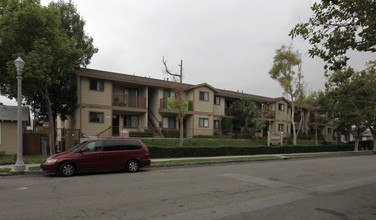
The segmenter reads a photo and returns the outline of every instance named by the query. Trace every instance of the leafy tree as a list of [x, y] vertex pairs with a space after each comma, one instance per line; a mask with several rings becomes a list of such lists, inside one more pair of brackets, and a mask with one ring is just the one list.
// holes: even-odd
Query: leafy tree
[[327, 110], [323, 110], [326, 108], [322, 108], [321, 103], [325, 102], [326, 96], [325, 98], [325, 93], [322, 91], [314, 91], [316, 92], [311, 92], [309, 95], [305, 96], [304, 101], [305, 104], [307, 109], [313, 114], [313, 118], [311, 118], [311, 122], [315, 133], [315, 145], [318, 146], [318, 139], [319, 125], [322, 124], [328, 124], [330, 121], [327, 116]]
[[241, 99], [234, 101], [231, 105], [231, 114], [236, 117], [236, 120], [240, 123], [241, 129], [241, 133], [244, 134], [248, 128], [253, 135], [254, 135], [255, 131], [260, 130], [265, 124], [261, 122], [258, 120], [259, 110], [254, 100], [249, 97], [250, 98]]
[[[293, 144], [296, 145], [297, 134], [296, 127], [294, 119], [295, 115], [296, 100], [298, 100], [304, 93], [304, 87], [303, 76], [301, 72], [301, 63], [302, 63], [299, 52], [297, 50], [296, 52], [292, 51], [292, 47], [286, 47], [284, 44], [280, 49], [276, 50], [276, 55], [274, 56], [272, 69], [268, 72], [271, 78], [278, 81], [284, 90], [284, 94], [290, 96], [291, 107], [291, 122], [293, 130]], [[302, 121], [300, 121], [299, 128], [301, 125]]]
[[39, 114], [48, 120], [50, 129], [49, 134], [49, 142], [51, 153], [55, 153], [54, 134], [54, 118], [61, 113], [63, 118], [71, 113], [70, 107], [74, 106], [68, 102], [75, 100], [75, 86], [73, 86], [74, 72], [75, 68], [82, 66], [86, 66], [97, 49], [92, 46], [92, 39], [84, 34], [73, 35], [82, 27], [81, 33], [83, 33], [83, 26], [84, 22], [79, 17], [72, 3], [65, 3], [61, 1], [57, 3], [52, 3], [47, 7], [41, 6], [39, 0], [28, 0], [22, 1], [14, 0], [0, 1], [0, 70], [1, 76], [0, 80], [1, 88], [1, 92], [11, 98], [16, 96], [17, 89], [16, 72], [13, 62], [17, 56], [21, 56], [26, 63], [23, 76], [23, 94], [28, 103], [36, 110], [39, 110]]
[[368, 101], [368, 104], [364, 106], [362, 110], [366, 116], [366, 122], [367, 126], [372, 134], [373, 138], [373, 150], [376, 151], [376, 85], [376, 61], [369, 63], [367, 68], [359, 73], [362, 78], [362, 88], [360, 88], [362, 97]]
[[354, 151], [358, 150], [359, 141], [366, 129], [372, 127], [372, 121], [375, 117], [375, 112], [376, 107], [375, 102], [375, 79], [370, 78], [369, 70], [357, 72], [349, 66], [348, 68], [336, 71], [330, 75], [326, 87], [326, 96], [325, 103], [326, 109], [330, 114], [334, 120], [339, 131], [344, 134], [352, 134], [355, 140], [355, 146]]
[[372, 0], [323, 0], [318, 3], [314, 3], [312, 7], [313, 15], [307, 23], [299, 23], [291, 30], [290, 35], [293, 39], [297, 36], [301, 36], [304, 40], [308, 40], [312, 47], [309, 51], [311, 57], [317, 56], [327, 62], [326, 68], [333, 70], [338, 70], [345, 66], [349, 59], [346, 54], [349, 49], [361, 52], [376, 52], [376, 1]]

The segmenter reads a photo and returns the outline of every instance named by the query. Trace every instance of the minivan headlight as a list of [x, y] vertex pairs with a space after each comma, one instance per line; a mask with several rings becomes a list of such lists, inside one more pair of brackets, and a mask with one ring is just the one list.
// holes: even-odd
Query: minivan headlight
[[51, 164], [56, 162], [58, 160], [56, 159], [48, 159], [44, 162], [47, 164]]

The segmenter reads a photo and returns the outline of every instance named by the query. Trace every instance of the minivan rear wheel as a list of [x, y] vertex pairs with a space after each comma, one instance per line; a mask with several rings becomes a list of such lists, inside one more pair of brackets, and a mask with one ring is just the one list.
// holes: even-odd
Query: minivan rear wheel
[[64, 162], [64, 164], [63, 162], [59, 168], [59, 174], [62, 176], [66, 177], [73, 176], [75, 172], [75, 167], [73, 163], [69, 162]]
[[126, 167], [127, 171], [131, 172], [135, 172], [139, 171], [140, 167], [140, 163], [136, 160], [130, 160], [129, 162], [128, 160]]

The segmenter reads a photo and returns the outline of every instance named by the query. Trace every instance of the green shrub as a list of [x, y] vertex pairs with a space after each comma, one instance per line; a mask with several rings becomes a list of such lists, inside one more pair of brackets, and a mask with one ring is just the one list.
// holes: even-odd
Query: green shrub
[[[164, 129], [163, 128], [162, 133], [165, 138], [179, 138], [180, 136], [180, 130], [176, 129]], [[186, 137], [186, 131], [184, 131], [184, 137]]]
[[142, 132], [135, 132], [133, 131], [129, 132], [129, 137], [153, 137], [154, 135], [153, 131], [147, 129]]
[[228, 117], [223, 117], [221, 121], [221, 126], [223, 131], [230, 131], [232, 128], [232, 118]]
[[0, 159], [1, 159], [6, 155], [5, 151], [0, 151]]
[[354, 147], [353, 145], [323, 145], [319, 146], [298, 146], [258, 147], [220, 147], [216, 148], [208, 147], [201, 147], [199, 148], [195, 147], [169, 148], [148, 146], [150, 153], [151, 158], [167, 158], [190, 157], [202, 157], [221, 156], [244, 155], [271, 154], [301, 153], [319, 152], [352, 151]]

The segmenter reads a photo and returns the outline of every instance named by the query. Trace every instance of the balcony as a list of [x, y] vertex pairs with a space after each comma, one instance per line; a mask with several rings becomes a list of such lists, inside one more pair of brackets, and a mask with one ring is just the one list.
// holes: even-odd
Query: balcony
[[144, 97], [137, 96], [119, 95], [114, 95], [112, 105], [115, 106], [130, 108], [140, 108], [145, 109], [146, 107], [146, 98]]
[[260, 110], [259, 113], [261, 118], [275, 118], [275, 111], [273, 110]]
[[[159, 111], [178, 111], [176, 110], [171, 109], [171, 107], [169, 107], [169, 105], [168, 98], [161, 98], [160, 101], [160, 107]], [[185, 110], [186, 112], [189, 111], [193, 111], [193, 102], [188, 100], [186, 100], [188, 103], [187, 109]]]
[[[275, 111], [273, 110], [259, 110], [259, 117], [262, 118], [275, 118]], [[231, 107], [225, 107], [225, 115], [228, 116], [232, 116], [231, 111]]]

